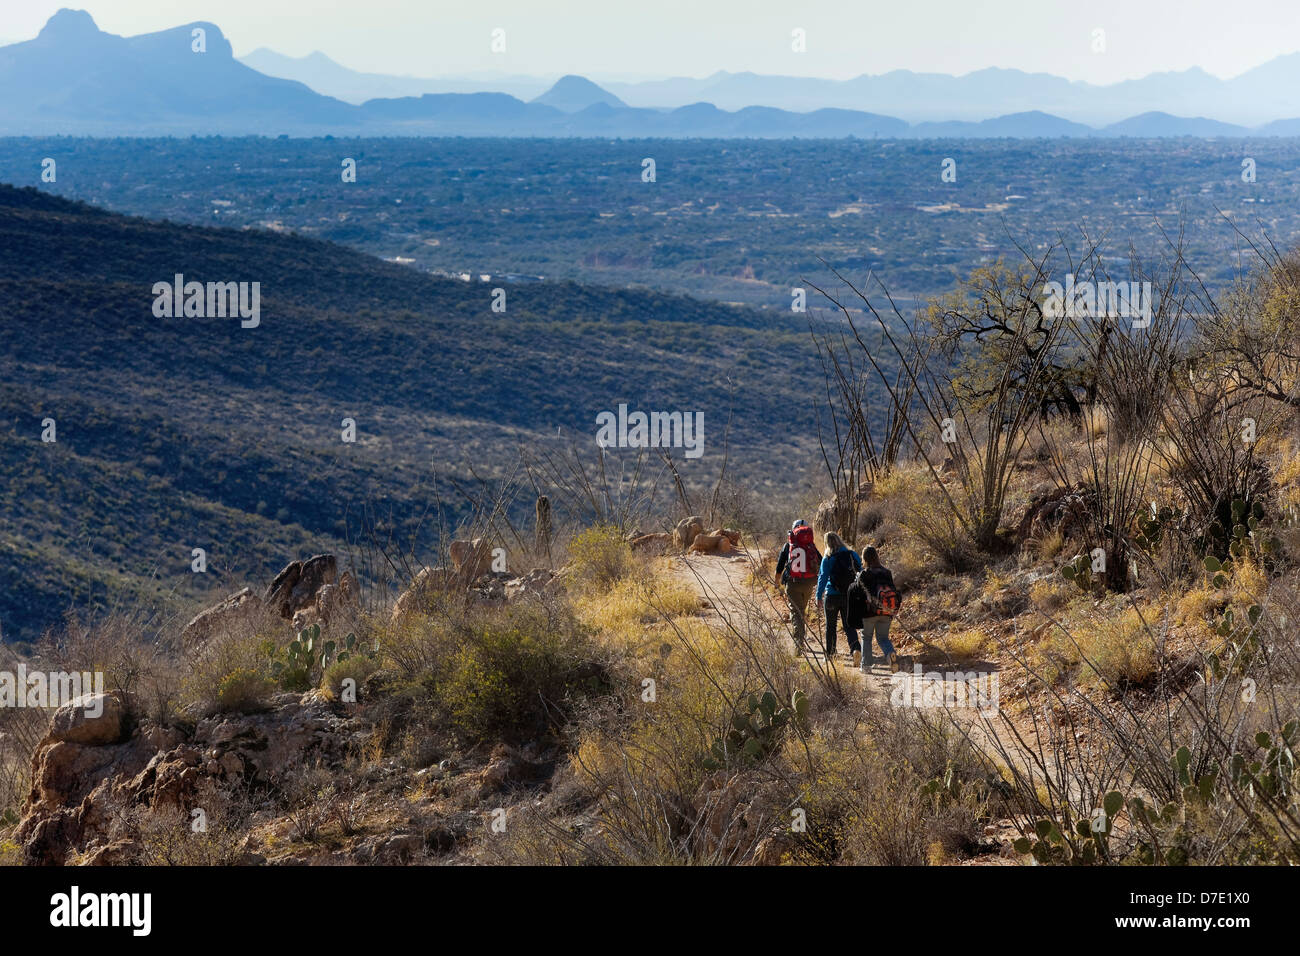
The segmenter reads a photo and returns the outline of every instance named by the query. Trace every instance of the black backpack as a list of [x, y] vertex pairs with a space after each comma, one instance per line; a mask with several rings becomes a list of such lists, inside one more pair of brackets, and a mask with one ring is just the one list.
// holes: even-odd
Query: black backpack
[[846, 547], [835, 553], [834, 560], [829, 577], [830, 583], [836, 592], [842, 595], [846, 595], [857, 574], [853, 560], [853, 552]]

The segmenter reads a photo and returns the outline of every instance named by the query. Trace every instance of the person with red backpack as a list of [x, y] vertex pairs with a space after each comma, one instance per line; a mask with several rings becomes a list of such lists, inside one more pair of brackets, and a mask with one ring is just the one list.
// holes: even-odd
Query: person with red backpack
[[788, 536], [788, 540], [778, 556], [775, 571], [778, 586], [783, 588], [789, 604], [791, 620], [795, 628], [794, 638], [796, 646], [801, 650], [805, 649], [806, 621], [807, 606], [814, 592], [821, 560], [821, 555], [816, 547], [812, 529], [803, 519], [794, 522]]
[[871, 668], [873, 639], [879, 643], [886, 663], [893, 670], [897, 670], [897, 654], [888, 636], [893, 617], [901, 608], [901, 599], [890, 570], [881, 564], [876, 547], [866, 547], [862, 555], [864, 566], [848, 593], [848, 611], [846, 617], [846, 628], [851, 624], [862, 629], [864, 652], [861, 663], [861, 670], [868, 672]]

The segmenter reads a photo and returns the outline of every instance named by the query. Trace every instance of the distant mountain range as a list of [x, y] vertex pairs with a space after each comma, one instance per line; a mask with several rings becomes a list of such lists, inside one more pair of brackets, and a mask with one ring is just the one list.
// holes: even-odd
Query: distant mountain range
[[[198, 22], [128, 39], [100, 31], [86, 11], [59, 10], [35, 39], [0, 48], [0, 135], [409, 135], [430, 136], [875, 138], [1126, 136], [1136, 137], [1300, 135], [1300, 118], [1273, 119], [1300, 108], [1289, 93], [1300, 84], [1300, 54], [1282, 57], [1227, 82], [1195, 70], [1098, 87], [1012, 70], [985, 70], [959, 77], [901, 71], [840, 82], [802, 78], [720, 73], [705, 80], [673, 80], [600, 86], [580, 76], [564, 76], [543, 92], [516, 76], [501, 81], [525, 96], [472, 88], [483, 80], [461, 79], [458, 91], [414, 94], [430, 81], [351, 72], [320, 53], [296, 60], [261, 49], [240, 62], [215, 23]], [[1099, 126], [1064, 118], [1061, 112], [1130, 110], [1160, 99], [1187, 104], [1199, 114], [1190, 118], [1155, 109]], [[1248, 110], [1271, 120], [1255, 128], [1203, 117], [1231, 99], [1236, 113]], [[325, 94], [325, 90], [378, 93], [360, 104]], [[868, 103], [912, 116], [913, 121], [859, 108]], [[700, 98], [666, 109], [662, 103], [694, 94]], [[205, 50], [194, 51], [196, 31], [202, 31]], [[271, 76], [254, 68], [254, 64], [289, 75]], [[915, 121], [941, 106], [943, 114]]]
[[[719, 72], [704, 78], [675, 78], [638, 82], [605, 82], [602, 88], [628, 106], [667, 110], [706, 101], [728, 112], [759, 105], [800, 113], [829, 108], [889, 113], [911, 123], [955, 121], [975, 122], [1001, 116], [1045, 112], [1081, 124], [1102, 128], [1141, 113], [1210, 115], [1249, 128], [1294, 115], [1299, 107], [1294, 91], [1300, 87], [1300, 53], [1281, 56], [1230, 80], [1221, 80], [1198, 69], [1161, 73], [1106, 86], [1070, 81], [1054, 75], [993, 68], [956, 76], [902, 70], [839, 81], [815, 78]], [[360, 73], [347, 69], [319, 51], [298, 59], [262, 48], [240, 60], [267, 75], [296, 80], [324, 94], [357, 104], [371, 98], [455, 92], [504, 92], [529, 101], [551, 86], [556, 78], [520, 76], [410, 78]]]
[[1250, 128], [1295, 115], [1300, 108], [1296, 93], [1300, 86], [1300, 52], [1278, 57], [1237, 77], [1223, 81], [1197, 68], [1176, 72], [1164, 72], [1105, 86], [1072, 81], [1054, 75], [991, 67], [960, 76], [899, 70], [840, 81], [816, 78], [720, 72], [703, 79], [680, 78], [632, 84], [608, 83], [606, 87], [630, 106], [674, 107], [703, 99], [729, 111], [756, 104], [797, 111], [831, 107], [869, 110], [895, 115], [913, 123], [933, 121], [976, 121], [1003, 115], [1040, 111], [1095, 127], [1104, 127], [1134, 115], [1150, 112], [1213, 117]]

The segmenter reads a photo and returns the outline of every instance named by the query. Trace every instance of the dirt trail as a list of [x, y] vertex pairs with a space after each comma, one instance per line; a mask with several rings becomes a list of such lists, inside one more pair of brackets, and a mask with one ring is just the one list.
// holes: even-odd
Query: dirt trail
[[[768, 621], [777, 623], [788, 631], [790, 645], [793, 650], [793, 630], [788, 621], [788, 610], [783, 596], [775, 596], [771, 588], [758, 584], [755, 574], [759, 567], [760, 555], [756, 549], [747, 548], [732, 556], [721, 556], [694, 554], [676, 555], [667, 559], [670, 573], [697, 590], [710, 606], [705, 616], [720, 623], [730, 621], [737, 627], [751, 615], [761, 613]], [[846, 655], [847, 641], [841, 632], [834, 665], [841, 675], [866, 682], [868, 693], [886, 700], [894, 686], [893, 671], [884, 663], [877, 646], [874, 655], [874, 662], [869, 674], [854, 666]], [[811, 601], [808, 608], [807, 649], [800, 654], [807, 662], [826, 662], [824, 651], [824, 619]], [[899, 651], [899, 671], [911, 670], [915, 660], [908, 652], [919, 653], [921, 649], [920, 642], [908, 638], [901, 620], [890, 635]]]
[[[759, 569], [760, 555], [756, 549], [747, 548], [732, 556], [690, 554], [667, 557], [669, 573], [695, 589], [710, 605], [705, 616], [719, 624], [741, 628], [755, 613], [784, 628], [793, 651], [793, 635], [784, 598], [775, 596], [771, 588], [758, 583], [755, 573]], [[923, 637], [908, 631], [905, 610], [890, 631], [899, 656], [898, 674], [893, 672], [881, 659], [879, 648], [874, 648], [874, 663], [868, 673], [853, 665], [844, 654], [847, 644], [841, 632], [835, 668], [842, 679], [862, 681], [870, 698], [887, 705], [893, 696], [911, 693], [911, 700], [919, 702], [927, 684], [916, 676], [917, 664], [926, 675], [943, 674], [943, 692], [947, 700], [966, 699], [965, 676], [977, 671], [996, 702], [999, 684], [999, 669], [945, 663], [942, 652], [925, 644]], [[966, 706], [947, 708], [975, 745], [995, 762], [1004, 762], [999, 751], [1008, 753], [1021, 771], [1035, 778], [1041, 774], [1028, 752], [998, 717], [985, 721], [973, 701]], [[801, 655], [808, 666], [825, 667], [823, 620], [810, 601], [807, 649]], [[1018, 733], [1033, 746], [1033, 732], [1017, 723]], [[930, 680], [931, 693], [938, 691]]]

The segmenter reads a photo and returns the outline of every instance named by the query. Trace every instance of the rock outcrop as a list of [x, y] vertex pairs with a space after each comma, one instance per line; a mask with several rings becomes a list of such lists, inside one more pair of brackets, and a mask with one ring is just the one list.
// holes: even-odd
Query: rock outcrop
[[266, 712], [249, 715], [222, 714], [199, 721], [191, 732], [135, 718], [139, 711], [133, 698], [119, 692], [83, 698], [60, 707], [33, 757], [32, 786], [14, 836], [26, 864], [61, 865], [74, 858], [101, 863], [126, 861], [131, 849], [113, 834], [114, 814], [124, 807], [189, 807], [204, 779], [222, 785], [273, 786], [281, 774], [315, 759], [340, 760], [347, 747], [358, 745], [364, 733], [359, 724], [344, 716], [318, 692], [277, 695]]
[[291, 620], [298, 611], [315, 605], [318, 593], [324, 585], [337, 583], [337, 560], [333, 554], [321, 554], [309, 558], [306, 562], [293, 561], [279, 573], [268, 588], [263, 600], [285, 620]]
[[1086, 532], [1089, 503], [1087, 495], [1081, 485], [1072, 488], [1057, 486], [1038, 494], [1031, 502], [1017, 525], [1016, 538], [1021, 542], [1031, 539], [1040, 539], [1051, 533], [1059, 532], [1067, 537]]
[[697, 536], [703, 533], [705, 529], [703, 519], [699, 516], [690, 516], [681, 520], [676, 527], [674, 533], [674, 541], [678, 548], [685, 550], [689, 548]]
[[482, 538], [477, 538], [472, 540], [453, 540], [449, 546], [449, 553], [455, 569], [461, 581], [468, 585], [492, 569], [493, 551], [490, 542]]
[[438, 595], [448, 590], [456, 580], [456, 571], [450, 568], [438, 567], [424, 567], [416, 575], [409, 586], [400, 594], [393, 608], [392, 617], [395, 622], [410, 613], [429, 611]]
[[[868, 517], [867, 510], [863, 506], [872, 499], [874, 488], [873, 482], [863, 481], [850, 497], [846, 489], [819, 503], [813, 519], [813, 525], [820, 535], [830, 530], [851, 539], [870, 529], [864, 519]], [[848, 527], [852, 522], [856, 527]], [[852, 516], [856, 514], [856, 521]]]
[[635, 551], [653, 554], [664, 554], [673, 542], [673, 535], [666, 533], [649, 533], [647, 534], [639, 534], [631, 538], [629, 542], [630, 547]]
[[692, 543], [688, 549], [688, 553], [728, 555], [737, 553], [740, 549], [741, 532], [735, 530], [719, 528], [710, 533], [696, 535]]
[[205, 644], [213, 635], [236, 632], [242, 629], [254, 629], [259, 619], [264, 616], [265, 604], [251, 589], [246, 587], [215, 605], [204, 610], [188, 622], [182, 631], [181, 640], [183, 646], [192, 648]]

